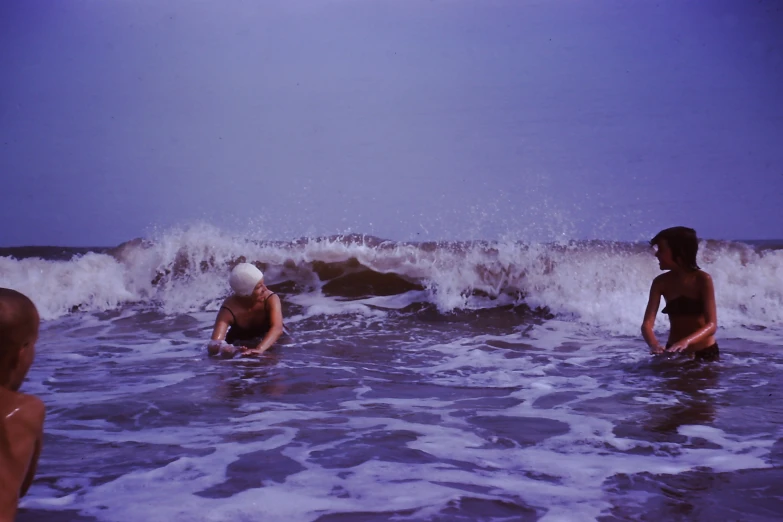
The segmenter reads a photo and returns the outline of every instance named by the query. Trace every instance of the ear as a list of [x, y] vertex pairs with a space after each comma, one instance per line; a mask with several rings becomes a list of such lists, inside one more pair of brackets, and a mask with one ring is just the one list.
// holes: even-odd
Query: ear
[[20, 350], [7, 350], [4, 354], [0, 351], [0, 386], [7, 387], [13, 385], [14, 375], [16, 373], [20, 363]]
[[15, 370], [19, 366], [21, 353], [26, 348], [24, 346], [18, 349], [11, 349], [6, 352], [5, 356], [0, 359], [0, 368], [4, 368], [11, 371]]

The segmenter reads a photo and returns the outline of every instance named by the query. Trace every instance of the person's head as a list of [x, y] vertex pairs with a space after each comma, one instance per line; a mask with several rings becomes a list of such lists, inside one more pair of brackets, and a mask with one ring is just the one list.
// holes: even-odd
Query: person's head
[[698, 249], [698, 238], [694, 229], [686, 227], [679, 226], [662, 230], [650, 240], [650, 245], [657, 247], [656, 256], [659, 261], [661, 269], [666, 270], [670, 270], [678, 268], [688, 270], [698, 270], [700, 269], [696, 262], [696, 258]]
[[35, 353], [35, 344], [37, 340], [40, 320], [36, 307], [28, 297], [14, 290], [4, 288], [0, 288], [0, 387], [5, 387], [15, 391], [19, 389], [33, 361]]
[[263, 273], [253, 265], [249, 263], [240, 263], [232, 269], [229, 279], [229, 283], [235, 295], [245, 297], [252, 296], [259, 292], [263, 285]]

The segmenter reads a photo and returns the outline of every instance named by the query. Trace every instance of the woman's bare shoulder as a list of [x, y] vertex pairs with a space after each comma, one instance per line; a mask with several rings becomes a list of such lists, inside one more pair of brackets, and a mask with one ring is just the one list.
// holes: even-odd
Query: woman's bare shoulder
[[45, 416], [45, 405], [39, 398], [33, 395], [21, 394], [23, 397], [20, 404], [21, 407], [27, 410], [26, 418], [37, 427], [41, 425]]
[[653, 286], [659, 289], [663, 289], [664, 287], [668, 286], [671, 279], [671, 272], [666, 272], [657, 276], [653, 280]]
[[8, 418], [7, 414], [12, 413], [16, 421], [37, 429], [42, 425], [45, 414], [45, 405], [37, 396], [21, 393], [8, 391], [3, 389], [0, 393], [0, 398], [2, 398], [3, 406], [0, 410], [2, 412], [2, 416]]
[[704, 287], [713, 285], [713, 280], [710, 274], [701, 270], [697, 271], [696, 279], [700, 286]]

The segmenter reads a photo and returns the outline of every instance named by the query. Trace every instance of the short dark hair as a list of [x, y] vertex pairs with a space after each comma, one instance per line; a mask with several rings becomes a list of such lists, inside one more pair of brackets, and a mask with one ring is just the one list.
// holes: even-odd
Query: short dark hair
[[661, 240], [665, 240], [671, 251], [673, 259], [685, 268], [692, 270], [698, 270], [701, 268], [696, 264], [696, 259], [698, 248], [698, 238], [695, 229], [682, 226], [678, 226], [665, 229], [661, 231], [650, 240], [650, 245], [657, 245]]

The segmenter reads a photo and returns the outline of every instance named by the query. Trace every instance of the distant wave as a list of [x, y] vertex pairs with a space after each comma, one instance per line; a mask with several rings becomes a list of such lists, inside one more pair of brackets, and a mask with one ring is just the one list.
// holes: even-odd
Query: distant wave
[[[637, 334], [651, 279], [660, 272], [647, 244], [598, 241], [571, 242], [560, 244], [527, 244], [519, 242], [462, 241], [413, 243], [388, 241], [372, 236], [355, 235], [300, 239], [292, 241], [258, 241], [248, 237], [232, 237], [210, 226], [195, 226], [170, 230], [154, 240], [137, 239], [112, 248], [30, 247], [0, 250], [0, 285], [24, 291], [35, 300], [44, 318], [53, 319], [70, 313], [104, 311], [132, 304], [152, 306], [171, 314], [216, 309], [228, 292], [227, 275], [236, 262], [251, 261], [265, 272], [267, 283], [285, 298], [307, 307], [307, 295], [331, 299], [331, 311], [358, 301], [380, 308], [402, 308], [417, 303], [433, 307], [443, 314], [480, 309], [502, 309], [517, 306], [587, 323], [618, 333]], [[700, 265], [714, 276], [722, 326], [759, 326], [783, 324], [783, 241], [752, 244], [740, 242], [704, 241], [700, 251]]]

